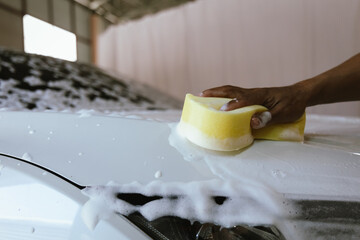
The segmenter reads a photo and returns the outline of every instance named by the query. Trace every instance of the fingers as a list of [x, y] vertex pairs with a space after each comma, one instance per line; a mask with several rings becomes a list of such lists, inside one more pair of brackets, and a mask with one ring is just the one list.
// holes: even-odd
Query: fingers
[[255, 113], [252, 117], [251, 122], [251, 127], [254, 129], [258, 129], [262, 128], [266, 126], [282, 123], [287, 123], [291, 121], [287, 115], [280, 111], [279, 106], [264, 112], [259, 113]]
[[[268, 108], [270, 110], [260, 113], [254, 114], [251, 119], [250, 123], [252, 128], [257, 129], [262, 128], [268, 125], [278, 121], [276, 110], [274, 107], [276, 108], [277, 102], [276, 93], [277, 89], [272, 89], [273, 93], [269, 96], [268, 92], [270, 88], [254, 89], [246, 89], [238, 87], [226, 85], [224, 86], [208, 89], [202, 92], [199, 96], [206, 97], [216, 97], [235, 98], [221, 107], [220, 110], [225, 111], [229, 111], [248, 106], [253, 105], [262, 105]], [[276, 117], [274, 120], [274, 115]]]
[[234, 99], [225, 104], [220, 108], [220, 110], [225, 111], [229, 111], [239, 108], [251, 105], [253, 105], [244, 100]]
[[287, 123], [295, 121], [301, 117], [305, 110], [307, 101], [303, 94], [303, 90], [296, 85], [271, 88], [251, 88], [249, 89], [232, 86], [223, 86], [209, 89], [202, 92], [201, 96], [208, 97], [217, 97], [234, 98], [220, 108], [224, 111], [229, 111], [251, 105], [261, 105], [267, 108], [269, 110], [262, 113], [258, 113], [253, 115], [250, 123], [252, 128], [257, 129], [262, 128], [269, 125]]
[[277, 124], [282, 124], [294, 122], [300, 118], [304, 113], [306, 108], [302, 109], [287, 109], [284, 107], [276, 107], [274, 108], [269, 110], [262, 113], [256, 114], [254, 114], [251, 121], [251, 125], [253, 129], [258, 129], [267, 126]]
[[287, 110], [289, 109], [279, 108], [275, 108], [270, 111], [272, 115], [272, 119], [270, 123], [268, 123], [272, 125], [275, 124], [281, 124], [294, 122], [300, 118], [304, 113], [305, 112], [305, 108], [295, 109]]
[[[266, 112], [256, 113], [254, 114], [251, 119], [250, 124], [253, 129], [259, 129], [264, 127], [271, 121], [272, 117], [272, 115], [270, 111], [264, 111]], [[246, 101], [242, 100], [234, 99], [229, 102], [221, 107], [220, 110], [225, 111], [230, 111], [239, 108], [244, 107], [250, 105]]]
[[225, 86], [217, 87], [205, 90], [199, 94], [201, 95], [199, 96], [206, 97], [219, 97], [230, 98], [234, 98], [236, 97], [236, 93], [234, 89], [237, 87], [227, 85]]

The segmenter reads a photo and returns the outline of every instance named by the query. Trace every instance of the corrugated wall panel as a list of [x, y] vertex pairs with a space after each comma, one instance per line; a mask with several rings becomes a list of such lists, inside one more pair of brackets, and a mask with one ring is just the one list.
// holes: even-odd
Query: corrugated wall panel
[[[114, 59], [115, 63], [105, 66], [170, 93], [182, 100], [186, 92], [198, 93], [204, 89], [220, 85], [231, 84], [246, 87], [258, 87], [287, 85], [316, 75], [339, 64], [360, 51], [360, 0], [339, 1], [335, 0], [277, 1], [247, 0], [197, 0], [199, 1], [134, 22], [116, 26], [109, 31], [116, 31], [113, 46], [109, 46], [106, 37], [99, 42], [99, 50], [106, 52], [108, 47], [119, 49]], [[346, 103], [344, 104], [333, 104], [309, 109], [310, 112], [360, 116], [360, 103]]]

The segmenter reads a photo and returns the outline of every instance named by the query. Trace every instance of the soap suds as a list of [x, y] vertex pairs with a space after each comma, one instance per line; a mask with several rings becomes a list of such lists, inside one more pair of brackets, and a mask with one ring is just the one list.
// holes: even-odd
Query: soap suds
[[42, 83], [42, 82], [38, 77], [32, 76], [28, 76], [24, 78], [24, 82], [28, 83], [31, 86], [41, 85]]
[[22, 156], [22, 160], [23, 159], [30, 162], [33, 160], [32, 156], [30, 154], [26, 152], [26, 154], [25, 152]]
[[289, 141], [302, 141], [304, 140], [301, 133], [300, 133], [298, 128], [294, 127], [290, 127], [286, 129], [285, 129], [279, 134], [279, 138], [282, 139], [287, 139]]
[[283, 171], [276, 169], [272, 170], [272, 172], [273, 176], [278, 178], [282, 178], [286, 177], [287, 174]]
[[85, 109], [81, 109], [83, 110], [79, 110], [77, 113], [79, 114], [79, 118], [87, 118], [92, 116], [95, 112], [95, 110], [91, 109], [92, 110]]
[[131, 119], [135, 119], [139, 120], [143, 119], [141, 116], [137, 115], [132, 115], [128, 114], [130, 115], [125, 116], [126, 118]]
[[186, 161], [197, 161], [204, 162], [211, 171], [215, 175], [222, 179], [227, 179], [254, 182], [265, 185], [280, 193], [288, 194], [303, 195], [328, 196], [329, 194], [346, 198], [360, 198], [360, 164], [358, 156], [345, 151], [327, 147], [326, 148], [295, 142], [289, 142], [257, 140], [248, 148], [233, 152], [224, 153], [208, 150], [195, 146], [184, 139], [179, 133], [177, 129], [177, 124], [174, 123], [169, 125], [171, 129], [169, 140], [170, 145], [177, 149]]
[[162, 177], [162, 172], [159, 170], [155, 172], [154, 176], [155, 178], [159, 178]]
[[[5, 78], [1, 80], [0, 99], [0, 108], [6, 108], [12, 110], [46, 111], [49, 109], [53, 111], [61, 111], [65, 109], [77, 110], [84, 109], [96, 109], [101, 112], [110, 111], [123, 111], [157, 109], [157, 110], [168, 109], [179, 109], [181, 105], [180, 101], [149, 87], [135, 81], [131, 81], [122, 76], [112, 76], [94, 67], [81, 64], [72, 63], [42, 56], [30, 55], [14, 51], [5, 50], [1, 48], [0, 53], [1, 60], [0, 67]], [[20, 63], [15, 60], [19, 56], [26, 60]]]
[[31, 135], [35, 134], [36, 131], [31, 129], [31, 131], [30, 129], [28, 133]]
[[86, 226], [91, 230], [93, 230], [96, 226], [100, 220], [108, 218], [112, 212], [109, 207], [105, 205], [106, 203], [99, 198], [92, 198], [92, 199], [85, 203], [81, 210], [81, 216]]
[[[306, 138], [304, 143], [255, 140], [253, 144], [248, 148], [233, 152], [221, 153], [198, 147], [190, 143], [178, 132], [176, 123], [170, 124], [171, 132], [169, 139], [170, 145], [177, 149], [184, 159], [191, 162], [205, 163], [212, 173], [222, 179], [242, 182], [244, 184], [257, 184], [267, 186], [289, 199], [335, 199], [341, 201], [358, 201], [360, 197], [360, 159], [358, 153], [360, 138], [359, 130], [360, 120], [341, 122], [343, 119], [336, 119], [330, 124], [324, 124], [321, 117], [319, 117], [319, 124], [308, 124], [312, 133], [310, 141]], [[319, 239], [317, 234], [320, 234], [325, 223], [318, 223], [317, 232], [309, 233], [306, 225], [308, 221], [289, 221], [283, 221], [281, 226], [278, 226], [282, 233], [290, 239]], [[359, 235], [360, 229], [354, 230]], [[306, 234], [305, 238], [299, 233]], [[340, 232], [336, 236], [343, 236]], [[290, 210], [293, 215], [296, 211]], [[340, 237], [338, 239], [349, 239]]]
[[[262, 186], [246, 183], [217, 180], [208, 180], [210, 181], [189, 182], [185, 183], [181, 182], [166, 182], [154, 181], [144, 185], [136, 182], [129, 184], [120, 184], [110, 183], [105, 186], [98, 186], [88, 187], [81, 192], [90, 197], [89, 202], [84, 206], [83, 215], [88, 225], [94, 227], [94, 225], [101, 217], [97, 214], [100, 212], [98, 206], [106, 206], [115, 212], [127, 215], [137, 211], [150, 221], [163, 216], [176, 216], [193, 221], [208, 222], [217, 224], [228, 227], [243, 223], [250, 224], [273, 224], [278, 222], [289, 215], [287, 209], [289, 206], [279, 193], [278, 194]], [[134, 193], [141, 194], [145, 196], [162, 196], [163, 198], [151, 201], [141, 206], [131, 204], [116, 197], [118, 193]], [[220, 196], [226, 198], [222, 204], [215, 203], [214, 197]]]

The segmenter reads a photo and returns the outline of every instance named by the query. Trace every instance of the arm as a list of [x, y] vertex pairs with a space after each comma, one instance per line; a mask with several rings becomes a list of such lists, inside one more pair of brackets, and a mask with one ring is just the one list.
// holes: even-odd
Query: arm
[[224, 97], [235, 98], [221, 109], [227, 111], [246, 106], [255, 104], [262, 105], [268, 108], [271, 115], [271, 119], [263, 118], [262, 114], [254, 115], [251, 121], [252, 128], [260, 128], [266, 125], [280, 123], [287, 123], [297, 120], [304, 112], [306, 107], [321, 104], [348, 101], [360, 100], [360, 53], [334, 68], [313, 78], [305, 80], [289, 86], [265, 88], [256, 88], [248, 89], [232, 86], [224, 86], [210, 89], [203, 91], [201, 95], [205, 97]]
[[339, 102], [360, 100], [360, 55], [359, 53], [345, 62], [334, 68], [311, 79], [303, 81], [298, 83], [299, 87], [308, 88], [309, 94], [309, 98], [307, 102], [307, 106], [312, 106], [320, 104]]

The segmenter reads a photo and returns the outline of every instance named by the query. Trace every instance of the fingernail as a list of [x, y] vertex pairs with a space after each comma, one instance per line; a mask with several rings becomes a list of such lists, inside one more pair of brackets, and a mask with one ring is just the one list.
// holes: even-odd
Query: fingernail
[[203, 96], [203, 92], [202, 91], [199, 95], [201, 98]]
[[257, 117], [252, 118], [252, 122], [254, 120], [255, 124], [251, 126], [255, 129], [259, 129], [265, 127], [269, 121], [270, 121], [272, 117], [270, 112], [266, 111], [265, 111], [256, 116]]
[[224, 104], [223, 106], [221, 106], [220, 110], [222, 111], [226, 111], [228, 106], [228, 103]]
[[253, 117], [251, 120], [251, 127], [254, 129], [258, 129], [259, 123], [260, 125], [260, 121], [257, 117]]

